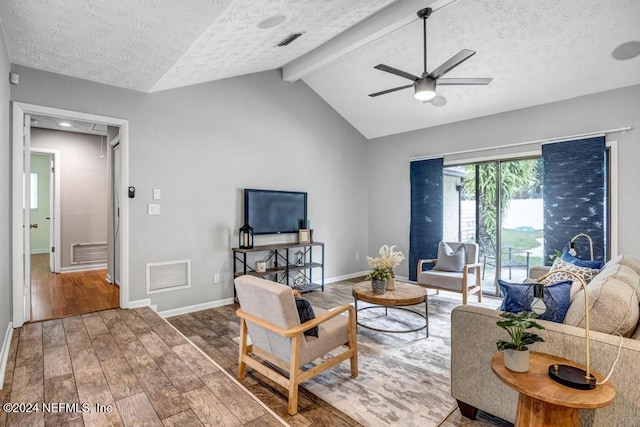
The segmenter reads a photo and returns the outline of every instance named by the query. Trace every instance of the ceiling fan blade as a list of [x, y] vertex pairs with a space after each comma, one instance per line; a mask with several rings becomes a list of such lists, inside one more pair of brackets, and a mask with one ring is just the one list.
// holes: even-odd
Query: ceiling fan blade
[[451, 70], [475, 54], [477, 52], [467, 49], [463, 49], [441, 65], [431, 72], [427, 77], [434, 79], [438, 79]]
[[385, 90], [383, 91], [370, 94], [368, 95], [371, 97], [375, 97], [389, 93], [400, 90], [412, 87], [414, 86], [413, 84], [409, 84], [409, 85], [402, 86], [390, 89]]
[[490, 78], [445, 78], [437, 80], [437, 86], [444, 85], [488, 85], [494, 79]]
[[406, 78], [413, 81], [420, 79], [416, 76], [407, 72], [388, 66], [384, 64], [378, 64], [373, 68], [383, 71], [402, 77]]

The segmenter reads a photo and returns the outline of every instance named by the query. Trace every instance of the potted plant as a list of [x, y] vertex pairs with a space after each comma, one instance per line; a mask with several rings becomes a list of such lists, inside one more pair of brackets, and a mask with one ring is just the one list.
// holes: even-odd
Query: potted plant
[[504, 351], [504, 364], [506, 368], [516, 372], [527, 372], [529, 369], [529, 350], [528, 346], [536, 342], [545, 342], [538, 334], [524, 331], [530, 328], [544, 329], [544, 327], [535, 321], [537, 314], [533, 312], [524, 311], [518, 313], [504, 312], [499, 315], [506, 320], [497, 321], [497, 325], [507, 331], [511, 339], [508, 341], [502, 340], [498, 340], [496, 344], [499, 351]]
[[393, 269], [399, 265], [402, 261], [406, 259], [403, 253], [399, 251], [395, 251], [396, 245], [390, 246], [384, 244], [379, 250], [379, 257], [375, 258], [367, 257], [368, 264], [372, 267], [383, 267], [389, 270], [390, 276], [387, 280], [387, 290], [393, 290], [395, 287], [395, 275]]
[[372, 270], [366, 278], [371, 281], [372, 289], [374, 295], [379, 295], [384, 294], [386, 290], [387, 281], [391, 276], [391, 272], [386, 267], [378, 266]]

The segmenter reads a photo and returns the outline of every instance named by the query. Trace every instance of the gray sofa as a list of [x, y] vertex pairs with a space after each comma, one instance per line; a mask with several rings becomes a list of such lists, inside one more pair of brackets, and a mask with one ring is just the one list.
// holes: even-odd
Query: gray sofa
[[[620, 356], [610, 380], [616, 391], [614, 403], [605, 408], [580, 411], [581, 426], [623, 426], [640, 425], [640, 330], [637, 326], [638, 320], [638, 300], [640, 293], [640, 261], [622, 256], [609, 262], [588, 286], [591, 306], [591, 366], [594, 371], [606, 376], [616, 358], [621, 343]], [[515, 421], [518, 394], [499, 380], [490, 368], [490, 360], [496, 352], [496, 340], [505, 338], [504, 331], [495, 325], [499, 318], [499, 311], [473, 306], [457, 306], [451, 314], [452, 328], [451, 342], [452, 350], [451, 376], [452, 395], [459, 403], [460, 408], [465, 416], [474, 417], [478, 409], [511, 422]], [[533, 344], [531, 350], [560, 356], [583, 364], [585, 360], [584, 329], [577, 326], [538, 320], [546, 329], [538, 332], [546, 342]], [[578, 324], [584, 311], [583, 295], [579, 294], [573, 299], [565, 320]], [[546, 268], [532, 269], [533, 276], [542, 274]], [[614, 331], [620, 331], [626, 338], [616, 335]], [[632, 329], [627, 326], [634, 321]]]

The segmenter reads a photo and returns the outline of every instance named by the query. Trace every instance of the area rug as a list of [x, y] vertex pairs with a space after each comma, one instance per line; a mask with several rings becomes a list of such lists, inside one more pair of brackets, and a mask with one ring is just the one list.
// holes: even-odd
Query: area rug
[[[415, 426], [436, 426], [451, 413], [456, 406], [455, 400], [451, 397], [450, 382], [450, 314], [453, 308], [460, 304], [459, 300], [434, 295], [429, 297], [429, 337], [425, 337], [425, 331], [397, 334], [385, 333], [359, 328], [358, 340], [359, 374], [358, 378], [351, 378], [349, 364], [344, 363], [303, 383], [303, 387], [366, 426], [386, 426], [390, 425]], [[410, 329], [425, 321], [419, 317], [399, 310], [389, 310], [389, 315], [385, 317], [384, 308], [360, 312], [360, 320], [381, 329]], [[480, 305], [494, 307], [500, 303], [496, 299]], [[424, 305], [414, 307], [417, 311], [424, 312]], [[312, 301], [315, 305], [321, 302]]]

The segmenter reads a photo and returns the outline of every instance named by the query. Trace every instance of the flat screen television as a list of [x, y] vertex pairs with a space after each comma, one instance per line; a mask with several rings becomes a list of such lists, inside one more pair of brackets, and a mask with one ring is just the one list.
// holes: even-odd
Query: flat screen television
[[301, 192], [279, 191], [267, 190], [245, 189], [244, 194], [244, 211], [245, 223], [250, 225], [253, 229], [255, 235], [290, 233], [297, 233], [300, 228], [306, 228], [307, 220], [307, 192]]

